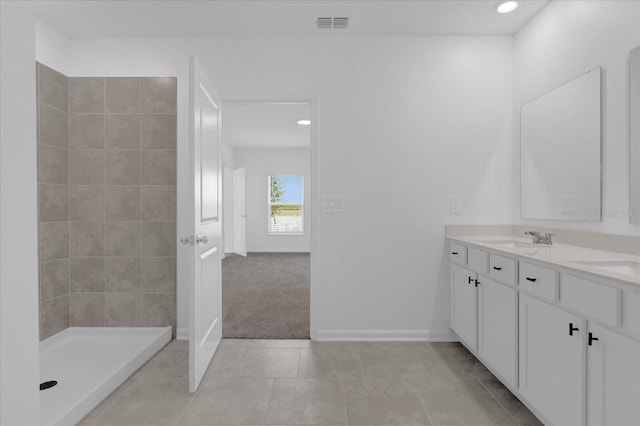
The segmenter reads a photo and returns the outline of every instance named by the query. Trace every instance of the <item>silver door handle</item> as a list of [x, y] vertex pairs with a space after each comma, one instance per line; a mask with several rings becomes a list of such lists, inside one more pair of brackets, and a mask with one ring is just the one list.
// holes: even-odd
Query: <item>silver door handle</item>
[[210, 239], [206, 236], [202, 236], [198, 235], [196, 237], [196, 244], [207, 244], [209, 240]]

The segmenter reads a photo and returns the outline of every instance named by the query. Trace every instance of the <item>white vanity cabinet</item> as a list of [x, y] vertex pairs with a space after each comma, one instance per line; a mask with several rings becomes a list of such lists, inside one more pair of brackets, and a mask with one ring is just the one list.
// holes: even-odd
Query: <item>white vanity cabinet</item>
[[[517, 384], [517, 372], [516, 368], [517, 356], [517, 298], [515, 289], [500, 283], [488, 277], [489, 252], [468, 248], [469, 264], [466, 268], [459, 266], [457, 261], [452, 265], [451, 308], [451, 327], [469, 349], [473, 351], [506, 382], [513, 386]], [[462, 252], [459, 247], [453, 251]]]
[[456, 240], [451, 246], [451, 328], [475, 356], [481, 361], [548, 426], [640, 426], [640, 287], [560, 265], [533, 259], [525, 255], [507, 253]]
[[478, 278], [477, 274], [455, 264], [452, 269], [451, 316], [451, 327], [462, 340], [473, 350], [477, 350], [477, 299], [476, 282]]
[[586, 345], [586, 320], [533, 297], [520, 293], [519, 316], [519, 389], [522, 395], [554, 425], [563, 426], [573, 426], [584, 425], [584, 409]]
[[621, 426], [628, 425], [640, 425], [640, 342], [597, 325], [590, 325], [588, 331], [592, 336], [591, 345], [587, 346], [588, 369], [587, 374], [588, 379], [587, 390], [587, 422], [588, 426], [603, 425]]
[[515, 289], [499, 283], [482, 275], [478, 287], [478, 355], [505, 381], [512, 386], [517, 386], [517, 309], [517, 294]]

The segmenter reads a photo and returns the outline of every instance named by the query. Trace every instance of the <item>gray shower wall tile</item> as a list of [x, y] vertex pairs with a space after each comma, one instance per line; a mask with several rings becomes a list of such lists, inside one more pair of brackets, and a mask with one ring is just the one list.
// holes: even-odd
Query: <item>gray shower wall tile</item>
[[38, 189], [39, 211], [39, 222], [64, 221], [68, 220], [69, 214], [69, 187], [66, 185], [50, 184], [39, 184]]
[[105, 212], [106, 220], [114, 221], [123, 220], [140, 220], [140, 186], [105, 186]]
[[176, 181], [176, 150], [155, 149], [153, 150], [141, 150], [141, 180], [143, 185], [175, 185]]
[[132, 292], [136, 293], [140, 291], [140, 267], [141, 261], [138, 257], [129, 258], [107, 257], [106, 262], [107, 279], [105, 292], [109, 293], [114, 292]]
[[176, 186], [152, 186], [146, 185], [141, 187], [140, 192], [140, 216], [142, 220], [157, 221], [176, 221]]
[[105, 117], [105, 148], [136, 149], [140, 149], [140, 116], [136, 114], [107, 114]]
[[176, 222], [141, 222], [141, 247], [140, 255], [143, 257], [176, 257]]
[[177, 80], [173, 78], [111, 78], [91, 77], [69, 78], [38, 64], [38, 171], [39, 197], [41, 336], [47, 337], [70, 326], [102, 326], [175, 325], [176, 259], [176, 124]]
[[69, 258], [63, 258], [39, 263], [39, 273], [40, 301], [43, 302], [55, 297], [68, 294], [69, 290]]
[[140, 147], [143, 149], [176, 149], [177, 131], [176, 127], [177, 123], [175, 114], [147, 114], [140, 117]]
[[69, 136], [69, 147], [78, 149], [87, 148], [100, 149], [104, 147], [105, 120], [103, 114], [81, 114], [73, 113], [69, 115], [69, 124], [68, 128]]
[[70, 255], [73, 257], [81, 257], [104, 256], [105, 252], [105, 226], [104, 222], [70, 222]]
[[45, 339], [69, 327], [70, 323], [69, 306], [69, 294], [65, 294], [40, 303], [40, 340]]
[[69, 257], [70, 240], [69, 233], [69, 224], [66, 220], [62, 222], [45, 222], [39, 224], [39, 260], [42, 262], [55, 259], [59, 259]]
[[142, 258], [140, 261], [140, 286], [142, 292], [151, 293], [176, 293], [176, 258]]
[[131, 221], [127, 222], [106, 222], [105, 226], [106, 230], [106, 255], [118, 257], [138, 257], [140, 254], [140, 223], [137, 221]]
[[105, 296], [105, 326], [113, 326], [128, 327], [139, 326], [140, 322], [140, 295], [136, 293], [107, 293]]
[[52, 106], [62, 111], [68, 111], [68, 78], [64, 75], [42, 64], [37, 63], [37, 77], [38, 81], [37, 88], [37, 95], [39, 103]]
[[104, 79], [93, 77], [73, 77], [69, 79], [69, 89], [68, 93], [69, 107], [68, 111], [72, 113], [103, 113], [105, 100], [104, 93]]
[[114, 150], [110, 149], [105, 151], [106, 159], [106, 185], [140, 185], [140, 150]]
[[105, 112], [110, 113], [137, 113], [141, 112], [140, 78], [132, 77], [113, 77], [105, 79]]
[[174, 77], [157, 77], [153, 78], [145, 78], [141, 80], [141, 91], [142, 113], [176, 113], [177, 105], [177, 79]]
[[105, 293], [71, 293], [69, 296], [69, 320], [70, 326], [91, 327], [97, 327], [104, 326], [105, 310]]
[[176, 294], [148, 294], [142, 293], [140, 296], [140, 325], [149, 327], [172, 326], [174, 329], [176, 325]]
[[103, 257], [95, 258], [70, 258], [70, 279], [69, 292], [104, 292], [105, 288], [105, 261]]
[[98, 185], [94, 186], [84, 185], [71, 185], [69, 190], [70, 206], [70, 213], [69, 218], [73, 221], [97, 221], [104, 220], [105, 203], [104, 200], [104, 186]]
[[72, 185], [100, 185], [104, 184], [105, 151], [101, 149], [71, 149], [69, 153], [69, 180]]
[[68, 149], [56, 147], [45, 144], [38, 144], [38, 182], [43, 183], [64, 184], [64, 185], [68, 184], [69, 178], [69, 172]]
[[68, 115], [65, 111], [46, 105], [42, 104], [38, 106], [38, 142], [41, 143], [57, 146], [63, 148], [67, 148], [69, 144], [69, 136]]

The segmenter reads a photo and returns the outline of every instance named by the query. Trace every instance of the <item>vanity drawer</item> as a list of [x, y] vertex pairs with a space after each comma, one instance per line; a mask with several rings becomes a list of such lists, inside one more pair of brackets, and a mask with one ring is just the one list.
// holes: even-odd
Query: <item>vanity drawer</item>
[[470, 269], [478, 273], [487, 274], [488, 270], [489, 257], [489, 253], [483, 250], [472, 248], [468, 248], [468, 253], [467, 264]]
[[490, 255], [489, 272], [489, 276], [501, 282], [512, 285], [516, 285], [517, 275], [517, 261], [513, 259], [502, 256], [493, 253]]
[[463, 265], [467, 265], [467, 247], [457, 243], [451, 242], [450, 247], [450, 252], [452, 261], [457, 264]]
[[562, 274], [560, 280], [560, 300], [563, 305], [569, 308], [610, 325], [618, 327], [621, 321], [621, 290], [595, 282], [565, 274]]
[[553, 270], [524, 262], [520, 262], [519, 267], [519, 284], [521, 288], [551, 300], [557, 300], [558, 291], [557, 288], [557, 272]]

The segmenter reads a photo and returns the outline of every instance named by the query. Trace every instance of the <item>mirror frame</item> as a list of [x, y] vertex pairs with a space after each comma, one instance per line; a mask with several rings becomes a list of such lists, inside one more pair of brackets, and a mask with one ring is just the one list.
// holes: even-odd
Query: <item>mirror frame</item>
[[[602, 70], [599, 66], [573, 78], [525, 103], [520, 106], [520, 215], [522, 219], [582, 222], [602, 222]], [[549, 143], [560, 138], [565, 143], [564, 137], [575, 149], [567, 155], [566, 146], [564, 155], [552, 157], [548, 169], [555, 179], [545, 181], [532, 179], [526, 180], [526, 172], [536, 168], [536, 164], [545, 163], [538, 158], [526, 155], [528, 147], [539, 151], [541, 146], [551, 153], [557, 149]], [[566, 194], [558, 193], [557, 183], [568, 171], [588, 171], [588, 175], [576, 182]], [[575, 155], [576, 150], [584, 154], [580, 161]], [[573, 145], [588, 142], [584, 149]], [[590, 124], [587, 126], [576, 126], [577, 122]], [[564, 158], [568, 163], [556, 164]], [[540, 172], [532, 176], [544, 176]], [[543, 129], [534, 131], [526, 129]], [[545, 142], [544, 146], [538, 142]]]
[[629, 165], [630, 186], [629, 199], [629, 222], [632, 224], [640, 224], [640, 45], [630, 51], [629, 62], [629, 143], [630, 160]]

